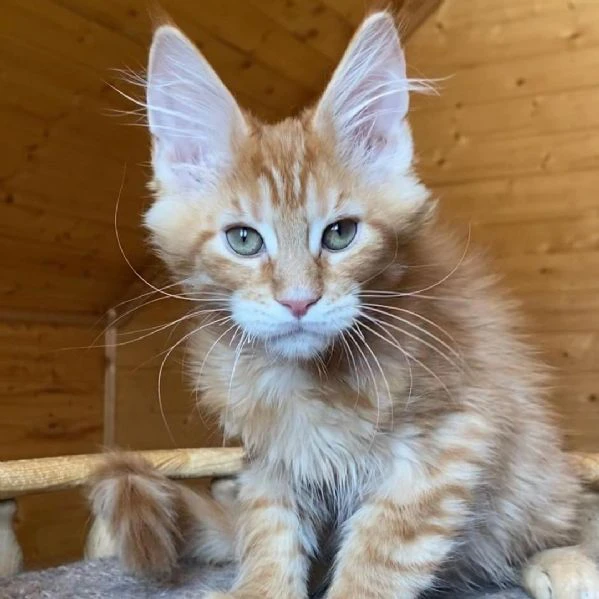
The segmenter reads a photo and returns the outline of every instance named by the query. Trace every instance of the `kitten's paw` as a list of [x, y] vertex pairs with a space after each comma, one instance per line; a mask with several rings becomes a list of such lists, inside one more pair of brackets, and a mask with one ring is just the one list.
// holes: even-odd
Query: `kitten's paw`
[[533, 557], [523, 570], [523, 584], [527, 591], [536, 599], [599, 599], [599, 568], [590, 558], [586, 556], [579, 546], [573, 546], [542, 551]]
[[239, 481], [235, 478], [222, 478], [214, 481], [211, 486], [211, 493], [214, 499], [224, 506], [227, 507], [235, 505], [238, 501], [239, 489]]

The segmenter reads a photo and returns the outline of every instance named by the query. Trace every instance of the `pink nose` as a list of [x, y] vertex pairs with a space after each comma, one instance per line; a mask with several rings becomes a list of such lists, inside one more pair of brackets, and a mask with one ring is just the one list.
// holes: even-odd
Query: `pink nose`
[[285, 300], [287, 299], [276, 300], [281, 304], [287, 307], [296, 318], [300, 318], [304, 316], [308, 311], [311, 306], [315, 304], [319, 301], [320, 297], [314, 297], [309, 299], [301, 300]]

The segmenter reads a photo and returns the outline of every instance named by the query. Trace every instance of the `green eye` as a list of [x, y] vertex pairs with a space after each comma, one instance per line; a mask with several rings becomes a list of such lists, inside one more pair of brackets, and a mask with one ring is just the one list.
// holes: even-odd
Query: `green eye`
[[351, 244], [355, 237], [357, 232], [357, 222], [351, 219], [343, 219], [328, 226], [323, 233], [322, 244], [326, 249], [333, 251], [339, 251], [345, 249]]
[[249, 227], [239, 226], [230, 228], [226, 232], [227, 240], [231, 248], [238, 254], [245, 256], [253, 256], [259, 253], [263, 246], [263, 240], [259, 233], [256, 230]]

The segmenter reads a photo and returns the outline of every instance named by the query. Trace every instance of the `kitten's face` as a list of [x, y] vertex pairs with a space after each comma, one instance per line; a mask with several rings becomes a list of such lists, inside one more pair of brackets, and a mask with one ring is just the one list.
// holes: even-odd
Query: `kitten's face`
[[[155, 107], [153, 131], [157, 200], [145, 219], [160, 253], [193, 292], [209, 287], [226, 295], [233, 322], [251, 339], [277, 355], [289, 358], [312, 358], [327, 349], [344, 331], [351, 328], [359, 313], [359, 290], [384, 270], [387, 276], [400, 274], [394, 263], [401, 237], [420, 210], [427, 193], [411, 175], [411, 139], [405, 119], [407, 87], [396, 93], [395, 103], [384, 102], [374, 110], [368, 100], [368, 89], [361, 80], [355, 93], [347, 97], [348, 82], [332, 82], [316, 110], [272, 126], [265, 126], [244, 115], [209, 67], [177, 30], [167, 28], [162, 41], [157, 33], [150, 62], [148, 97], [150, 125]], [[216, 107], [216, 122], [201, 122], [207, 115], [186, 113], [200, 84], [205, 84]], [[200, 80], [178, 94], [163, 94], [164, 87], [172, 88], [173, 70], [190, 61], [184, 73], [197, 72]], [[391, 23], [379, 17], [379, 26], [387, 24], [387, 63], [398, 58], [400, 71], [404, 61]], [[337, 112], [351, 109], [357, 98], [359, 110], [352, 115], [360, 122], [336, 123]], [[340, 66], [336, 78], [354, 76], [349, 55]], [[354, 54], [367, 51], [359, 33], [352, 45]], [[374, 95], [386, 89], [375, 76]], [[354, 57], [362, 65], [363, 55]], [[214, 100], [216, 91], [223, 97]]]

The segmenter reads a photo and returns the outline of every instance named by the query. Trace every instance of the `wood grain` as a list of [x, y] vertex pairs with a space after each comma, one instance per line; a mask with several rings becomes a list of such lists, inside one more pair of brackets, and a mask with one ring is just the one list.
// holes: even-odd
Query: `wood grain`
[[555, 372], [549, 396], [559, 416], [569, 448], [599, 451], [599, 381], [597, 377], [599, 320], [599, 220], [598, 172], [599, 160], [599, 122], [596, 109], [599, 86], [599, 5], [595, 2], [497, 0], [492, 3], [474, 3], [463, 0], [446, 0], [437, 13], [418, 30], [408, 44], [408, 62], [419, 76], [449, 77], [439, 82], [439, 97], [414, 97], [411, 119], [420, 156], [419, 171], [440, 200], [443, 216], [465, 231], [469, 225], [476, 245], [485, 247], [494, 269], [502, 274], [506, 286], [521, 300], [527, 317], [525, 328]]

